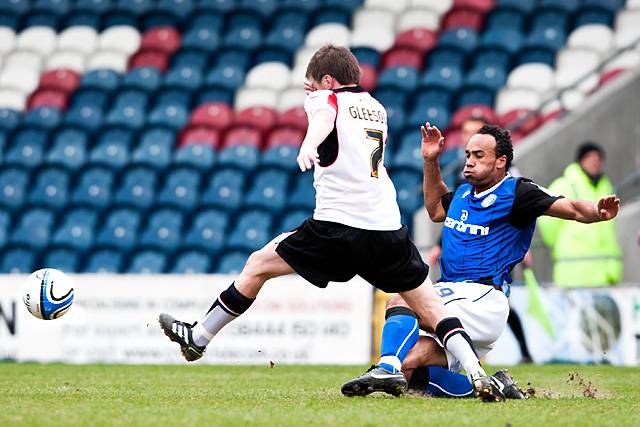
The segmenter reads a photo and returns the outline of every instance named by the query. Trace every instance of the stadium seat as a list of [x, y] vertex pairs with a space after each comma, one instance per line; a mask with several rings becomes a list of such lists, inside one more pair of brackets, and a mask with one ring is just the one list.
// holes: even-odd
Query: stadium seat
[[[61, 50], [74, 50], [79, 51], [87, 55], [96, 50], [98, 45], [98, 35], [95, 29], [90, 26], [74, 25], [67, 28], [58, 35], [57, 42], [57, 48]], [[101, 3], [106, 4], [106, 2], [102, 2]]]
[[84, 164], [86, 160], [86, 147], [88, 143], [88, 138], [86, 133], [80, 129], [70, 128], [65, 128], [58, 131], [53, 138], [52, 145], [47, 154], [47, 163], [59, 165], [67, 168], [74, 169], [78, 168]]
[[177, 104], [162, 104], [158, 105], [150, 111], [147, 122], [150, 126], [157, 125], [163, 125], [168, 127], [175, 131], [179, 130], [186, 125], [188, 118], [188, 112], [187, 107]]
[[523, 64], [513, 69], [508, 76], [507, 85], [510, 88], [521, 88], [535, 90], [542, 94], [544, 94], [553, 89], [554, 71], [548, 64], [534, 63], [527, 64]]
[[198, 171], [190, 168], [177, 168], [170, 171], [166, 178], [163, 186], [158, 195], [157, 202], [179, 208], [185, 210], [190, 210], [195, 207], [199, 197], [200, 175]]
[[541, 96], [537, 91], [529, 89], [520, 89], [502, 88], [496, 97], [495, 110], [497, 114], [503, 114], [516, 109], [526, 109], [535, 110], [539, 108], [541, 104]]
[[218, 159], [218, 165], [221, 167], [234, 167], [249, 171], [256, 168], [260, 159], [260, 153], [258, 147], [250, 143], [243, 143], [239, 142], [239, 143], [226, 146], [220, 152]]
[[33, 208], [21, 212], [17, 219], [12, 232], [11, 239], [11, 243], [21, 245], [35, 249], [42, 249], [48, 244], [51, 236], [51, 232], [54, 222], [54, 216], [53, 212], [46, 209], [38, 208]]
[[221, 274], [237, 274], [241, 272], [250, 254], [246, 252], [238, 251], [233, 251], [225, 254], [221, 257], [217, 268], [216, 269], [216, 273]]
[[279, 167], [291, 171], [295, 171], [298, 167], [296, 162], [296, 158], [298, 153], [299, 147], [304, 137], [304, 132], [290, 128], [281, 128], [273, 131], [268, 138], [266, 148], [262, 157], [262, 166], [268, 166]]
[[247, 206], [266, 209], [271, 211], [278, 212], [284, 208], [286, 199], [289, 182], [289, 173], [281, 170], [262, 170], [255, 177], [252, 186], [249, 190], [245, 200], [245, 205]]
[[427, 60], [428, 68], [436, 66], [448, 66], [452, 68], [463, 69], [465, 68], [466, 60], [466, 54], [460, 50], [447, 47], [439, 47], [437, 46], [427, 53]]
[[454, 128], [458, 128], [462, 126], [463, 122], [468, 119], [477, 118], [482, 118], [489, 123], [497, 123], [497, 118], [495, 113], [491, 107], [486, 105], [469, 105], [457, 110], [454, 114], [451, 121], [450, 126]]
[[33, 128], [23, 128], [12, 135], [12, 143], [6, 151], [4, 158], [4, 162], [8, 164], [12, 164], [30, 168], [36, 167], [42, 163], [44, 150], [47, 145], [47, 131]]
[[26, 109], [32, 109], [40, 107], [51, 107], [60, 110], [66, 110], [68, 102], [67, 94], [59, 90], [43, 89], [38, 89], [31, 94], [27, 102]]
[[421, 87], [431, 88], [435, 87], [444, 88], [451, 91], [457, 91], [462, 85], [462, 78], [463, 74], [461, 70], [458, 68], [447, 65], [438, 66], [437, 64], [430, 67], [424, 74], [420, 82]]
[[504, 28], [500, 27], [487, 30], [481, 35], [480, 48], [485, 49], [501, 50], [510, 54], [513, 54], [519, 51], [524, 41], [523, 35], [519, 30], [508, 28]]
[[256, 106], [239, 111], [235, 114], [234, 124], [238, 126], [253, 128], [258, 130], [261, 132], [267, 132], [275, 125], [277, 118], [277, 114], [273, 109], [269, 108]]
[[313, 185], [314, 178], [312, 173], [303, 173], [298, 175], [294, 178], [295, 180], [292, 190], [287, 201], [287, 208], [292, 209], [313, 210], [316, 204], [315, 191]]
[[233, 211], [237, 209], [242, 205], [244, 197], [244, 188], [246, 179], [246, 175], [241, 171], [233, 169], [216, 169], [210, 178], [208, 185], [205, 186], [206, 189], [201, 199], [201, 205], [218, 207]]
[[6, 66], [0, 71], [0, 87], [14, 89], [26, 95], [32, 92], [37, 87], [39, 79], [39, 74], [38, 70], [31, 68], [26, 68], [19, 66], [10, 67]]
[[[377, 72], [375, 68], [368, 64], [360, 64], [361, 73], [360, 86], [369, 92], [373, 91], [377, 84]], [[280, 106], [281, 110], [287, 110], [295, 105], [288, 104], [285, 109], [283, 106], [283, 96], [281, 93], [281, 97]], [[302, 95], [298, 95], [302, 99], [303, 101]], [[298, 92], [301, 89], [296, 88]], [[296, 104], [301, 105], [299, 102]]]
[[228, 105], [220, 103], [206, 103], [197, 107], [190, 116], [189, 122], [191, 125], [211, 127], [217, 129], [225, 129], [229, 127], [233, 121], [233, 111]]
[[74, 203], [86, 205], [98, 208], [107, 208], [111, 202], [111, 191], [114, 180], [113, 172], [109, 169], [103, 167], [95, 166], [82, 171], [77, 179], [77, 183], [73, 192], [72, 199]]
[[104, 221], [104, 225], [100, 229], [97, 235], [96, 244], [108, 247], [115, 248], [122, 250], [130, 250], [135, 247], [138, 232], [141, 222], [141, 213], [137, 210], [129, 208], [116, 208], [108, 213]]
[[11, 213], [5, 210], [0, 210], [0, 247], [6, 247], [9, 240], [11, 228]]
[[436, 32], [421, 27], [419, 28], [410, 28], [399, 33], [396, 36], [394, 47], [405, 49], [410, 49], [419, 52], [424, 55], [428, 51], [436, 45], [437, 39]]
[[135, 207], [143, 209], [150, 207], [154, 199], [157, 176], [155, 171], [147, 167], [141, 166], [136, 166], [125, 171], [114, 199], [116, 203]]
[[160, 274], [165, 272], [167, 264], [167, 257], [164, 253], [153, 250], [142, 250], [133, 255], [126, 271], [129, 273], [148, 274]]
[[14, 248], [6, 250], [2, 254], [2, 260], [0, 266], [0, 272], [14, 274], [29, 274], [34, 271], [35, 259], [35, 254], [33, 251], [23, 248]]
[[441, 48], [445, 47], [447, 48], [456, 49], [466, 53], [473, 51], [477, 47], [478, 41], [477, 32], [469, 28], [456, 28], [443, 32], [440, 36], [438, 43], [438, 47]]
[[132, 156], [132, 160], [137, 163], [148, 165], [157, 168], [164, 168], [170, 163], [172, 151], [174, 144], [175, 135], [172, 131], [161, 127], [149, 128], [140, 136], [138, 145], [133, 151]]
[[181, 37], [178, 31], [174, 28], [167, 26], [160, 26], [147, 30], [143, 35], [140, 44], [140, 50], [154, 50], [163, 52], [170, 54], [176, 51], [180, 45]]
[[64, 247], [49, 246], [44, 253], [41, 263], [43, 268], [54, 268], [66, 273], [72, 273], [77, 272], [80, 261], [80, 255], [77, 251]]
[[17, 48], [22, 50], [33, 51], [44, 57], [52, 53], [56, 47], [57, 41], [57, 35], [54, 29], [44, 26], [31, 26], [22, 30], [17, 37]]
[[500, 126], [517, 132], [523, 136], [526, 135], [536, 129], [541, 123], [539, 115], [532, 111], [525, 109], [516, 109], [501, 115], [499, 121]]
[[[422, 171], [424, 163], [422, 156], [421, 147], [419, 143], [420, 137], [415, 130], [405, 133], [405, 134], [400, 141], [399, 147], [394, 150], [392, 154], [391, 159], [388, 163], [394, 172], [399, 169], [406, 169], [419, 172]], [[388, 156], [388, 151], [384, 156]]]
[[252, 107], [266, 107], [274, 109], [277, 107], [278, 101], [278, 92], [270, 89], [262, 88], [250, 88], [244, 87], [237, 91], [236, 93], [234, 105], [236, 110], [239, 111]]
[[212, 149], [219, 147], [220, 143], [220, 135], [218, 131], [204, 126], [189, 126], [182, 131], [179, 137], [179, 146], [182, 147], [189, 145], [205, 145]]
[[614, 38], [611, 28], [607, 26], [599, 24], [593, 24], [589, 25], [586, 25], [576, 28], [570, 35], [567, 41], [567, 47], [572, 48], [583, 48], [595, 50], [602, 55], [607, 53], [613, 48]]
[[329, 40], [337, 44], [344, 45], [348, 45], [351, 37], [351, 32], [347, 26], [337, 23], [324, 23], [316, 26], [307, 33], [305, 40], [305, 47], [316, 49], [324, 45]]
[[102, 50], [92, 53], [86, 60], [86, 70], [106, 69], [110, 69], [120, 73], [126, 72], [128, 64], [128, 55], [120, 51], [107, 51]]
[[254, 251], [263, 247], [272, 238], [271, 233], [272, 217], [268, 214], [264, 212], [256, 210], [250, 210], [242, 213], [237, 220], [236, 225], [230, 233], [228, 242], [226, 247], [229, 249], [250, 251]]
[[46, 63], [44, 66], [44, 70], [49, 70], [63, 68], [71, 69], [75, 72], [82, 74], [87, 70], [85, 56], [80, 52], [69, 50], [59, 50], [47, 57]]
[[131, 70], [122, 78], [122, 88], [139, 89], [148, 92], [153, 92], [160, 87], [162, 79], [162, 74], [158, 68], [150, 67], [144, 67], [140, 66]]
[[570, 16], [568, 12], [561, 7], [551, 6], [539, 6], [534, 11], [532, 17], [531, 15], [530, 27], [533, 31], [542, 29], [553, 28], [566, 32], [568, 27]]
[[169, 68], [169, 54], [161, 51], [151, 50], [141, 50], [129, 58], [129, 68], [132, 69], [140, 67], [144, 67], [155, 68], [164, 73]]
[[275, 230], [276, 234], [295, 230], [295, 229], [301, 225], [304, 221], [312, 216], [312, 211], [302, 210], [295, 210], [287, 212], [279, 223]]
[[381, 72], [378, 78], [378, 88], [395, 88], [407, 92], [411, 92], [417, 87], [418, 81], [418, 70], [413, 68], [403, 66], [399, 67], [389, 68]]
[[123, 255], [118, 251], [106, 249], [99, 249], [94, 251], [89, 255], [84, 267], [83, 272], [88, 273], [119, 273], [121, 270], [123, 262]]
[[208, 171], [213, 167], [217, 155], [215, 150], [211, 145], [194, 142], [188, 142], [186, 146], [183, 146], [174, 152], [173, 164], [177, 165], [193, 167], [202, 171]]
[[188, 251], [180, 254], [177, 257], [173, 267], [170, 272], [178, 274], [205, 274], [209, 272], [211, 268], [211, 257], [205, 253], [197, 251]]
[[86, 250], [90, 248], [93, 243], [95, 226], [97, 222], [97, 216], [94, 211], [82, 208], [77, 208], [65, 213], [62, 224], [58, 228], [53, 237], [53, 243], [61, 245], [65, 245], [72, 248], [80, 250]]
[[51, 70], [44, 73], [40, 76], [39, 88], [55, 89], [63, 91], [67, 93], [75, 91], [80, 83], [80, 76], [74, 71], [66, 69], [54, 69], [56, 70]]
[[470, 28], [476, 31], [480, 31], [483, 25], [485, 12], [469, 7], [464, 6], [460, 7], [457, 6], [450, 10], [442, 19], [441, 29], [444, 31], [456, 28]]
[[383, 70], [393, 67], [409, 67], [418, 70], [422, 69], [423, 63], [423, 53], [420, 52], [413, 49], [395, 47], [388, 51], [387, 51], [383, 58], [382, 65]]
[[0, 109], [10, 109], [18, 111], [22, 111], [25, 107], [27, 103], [27, 97], [24, 92], [17, 89], [9, 88], [4, 88], [0, 87]]
[[290, 72], [289, 67], [284, 64], [277, 62], [265, 62], [253, 67], [246, 75], [245, 85], [249, 87], [263, 87], [278, 90], [282, 90], [287, 86], [290, 79]]
[[28, 128], [38, 128], [50, 131], [57, 127], [60, 123], [62, 118], [62, 113], [58, 109], [50, 107], [37, 107], [26, 113], [23, 118], [23, 125]]
[[450, 120], [450, 114], [447, 108], [439, 105], [430, 105], [417, 103], [416, 107], [410, 112], [405, 125], [411, 128], [418, 128], [428, 122], [432, 125], [445, 130]]
[[197, 68], [192, 67], [185, 65], [178, 67], [174, 67], [168, 71], [165, 77], [163, 85], [165, 87], [175, 87], [192, 91], [198, 89], [201, 85], [203, 78], [201, 71]]
[[17, 111], [10, 109], [4, 108], [0, 108], [0, 129], [8, 131], [11, 131], [17, 128], [19, 124], [21, 119], [21, 115]]
[[39, 171], [32, 189], [29, 196], [29, 202], [35, 205], [42, 205], [51, 209], [59, 210], [66, 206], [68, 196], [69, 180], [68, 172], [60, 168], [52, 168], [50, 167]]
[[306, 132], [308, 124], [306, 112], [302, 106], [295, 107], [289, 108], [281, 112], [277, 120], [277, 126], [287, 126], [301, 130]]
[[205, 86], [208, 88], [222, 88], [230, 90], [235, 90], [241, 87], [245, 79], [245, 75], [244, 66], [237, 64], [216, 65], [205, 77]]
[[[110, 26], [100, 34], [99, 43], [99, 48], [106, 50], [120, 50], [130, 55], [139, 49], [141, 42], [141, 37], [139, 31], [135, 28], [125, 25]], [[132, 3], [136, 3], [144, 5], [144, 2], [139, 0], [128, 0]], [[120, 0], [119, 6], [123, 7], [122, 0]]]
[[574, 19], [574, 23], [575, 27], [592, 24], [599, 24], [609, 26], [611, 26], [613, 22], [613, 13], [605, 7], [582, 5], [576, 13]]
[[16, 44], [16, 35], [14, 29], [10, 28], [4, 24], [2, 20], [0, 20], [0, 54], [3, 56], [14, 49]]
[[[366, 44], [360, 44], [351, 48], [352, 52], [356, 57], [360, 65], [361, 64], [368, 64], [376, 68], [380, 67], [381, 53], [391, 48], [393, 41], [393, 35], [389, 33], [383, 35], [376, 45]], [[365, 43], [366, 38], [371, 36], [370, 32], [366, 31], [359, 35], [361, 40], [358, 41], [361, 43]], [[297, 83], [304, 79], [301, 78], [296, 78]], [[306, 70], [306, 65], [302, 68]]]
[[[208, 15], [201, 17], [203, 19], [208, 18], [210, 21], [206, 23], [202, 20], [200, 24], [191, 25], [184, 34], [181, 45], [181, 49], [192, 49], [201, 51], [211, 53], [218, 49], [221, 45], [220, 34], [222, 32], [223, 20], [221, 16], [217, 15]], [[217, 22], [212, 22], [213, 20]]]
[[228, 215], [224, 211], [211, 209], [199, 211], [194, 217], [191, 226], [185, 236], [184, 246], [191, 248], [195, 248], [210, 254], [217, 253], [224, 248], [225, 238], [229, 223]]
[[414, 171], [399, 170], [392, 173], [391, 177], [396, 189], [398, 206], [402, 212], [412, 213], [423, 204], [422, 189], [422, 177], [420, 172]]
[[120, 85], [120, 75], [113, 70], [105, 69], [91, 70], [82, 76], [80, 82], [80, 87], [83, 89], [100, 89], [105, 92], [112, 91]]
[[494, 101], [495, 93], [493, 89], [478, 85], [472, 84], [470, 85], [466, 85], [459, 91], [455, 105], [458, 108], [476, 104], [493, 105]]
[[140, 237], [140, 244], [149, 246], [166, 251], [172, 251], [178, 248], [182, 238], [182, 230], [184, 218], [181, 212], [173, 209], [162, 208], [160, 209], [154, 209], [149, 218], [146, 226]]
[[475, 67], [468, 72], [465, 82], [465, 86], [475, 86], [487, 89], [491, 91], [495, 91], [503, 87], [506, 81], [506, 74], [503, 68], [492, 65], [482, 65]]
[[130, 160], [129, 146], [131, 146], [133, 138], [133, 133], [130, 129], [114, 127], [116, 128], [104, 129], [100, 134], [94, 147], [91, 152], [90, 157], [91, 162], [95, 164], [105, 165], [111, 168], [118, 169], [125, 167]]

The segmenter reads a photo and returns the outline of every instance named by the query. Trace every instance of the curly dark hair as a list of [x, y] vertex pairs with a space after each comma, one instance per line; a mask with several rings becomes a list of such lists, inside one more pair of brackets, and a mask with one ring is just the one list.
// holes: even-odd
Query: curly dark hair
[[496, 152], [496, 159], [504, 155], [507, 159], [505, 170], [508, 170], [511, 165], [513, 158], [513, 147], [510, 132], [507, 130], [495, 125], [486, 124], [478, 130], [477, 134], [484, 134], [493, 136], [496, 141], [495, 154]]

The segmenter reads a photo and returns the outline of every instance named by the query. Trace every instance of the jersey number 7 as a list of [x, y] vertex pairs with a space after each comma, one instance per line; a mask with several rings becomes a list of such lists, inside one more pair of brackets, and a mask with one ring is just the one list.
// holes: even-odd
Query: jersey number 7
[[373, 150], [370, 156], [371, 177], [378, 178], [378, 171], [380, 163], [382, 160], [384, 147], [383, 144], [383, 132], [378, 130], [370, 129], [365, 129], [366, 137], [370, 139], [374, 140], [378, 142], [378, 146]]

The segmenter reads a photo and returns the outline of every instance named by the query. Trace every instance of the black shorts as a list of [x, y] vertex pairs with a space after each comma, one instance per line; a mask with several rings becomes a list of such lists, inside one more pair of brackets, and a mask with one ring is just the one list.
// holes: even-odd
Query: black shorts
[[374, 231], [360, 229], [333, 222], [315, 220], [310, 218], [277, 245], [276, 251], [299, 275], [316, 286], [324, 288], [330, 281], [345, 282], [358, 275], [377, 288], [389, 293], [406, 291], [416, 288], [426, 280], [429, 270], [409, 236], [406, 226], [396, 231]]

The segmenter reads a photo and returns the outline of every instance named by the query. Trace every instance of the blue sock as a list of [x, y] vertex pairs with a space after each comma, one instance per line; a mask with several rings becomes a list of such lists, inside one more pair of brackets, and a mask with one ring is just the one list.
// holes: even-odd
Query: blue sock
[[426, 392], [435, 397], [455, 397], [459, 398], [464, 397], [473, 397], [473, 391], [471, 383], [465, 375], [453, 372], [439, 366], [428, 366], [428, 373], [429, 377], [427, 386], [426, 387]]
[[381, 352], [381, 356], [377, 366], [394, 373], [400, 372], [400, 368], [402, 363], [409, 351], [417, 342], [419, 335], [419, 330], [418, 321], [414, 312], [405, 307], [392, 307], [386, 311], [386, 321], [382, 331]]

